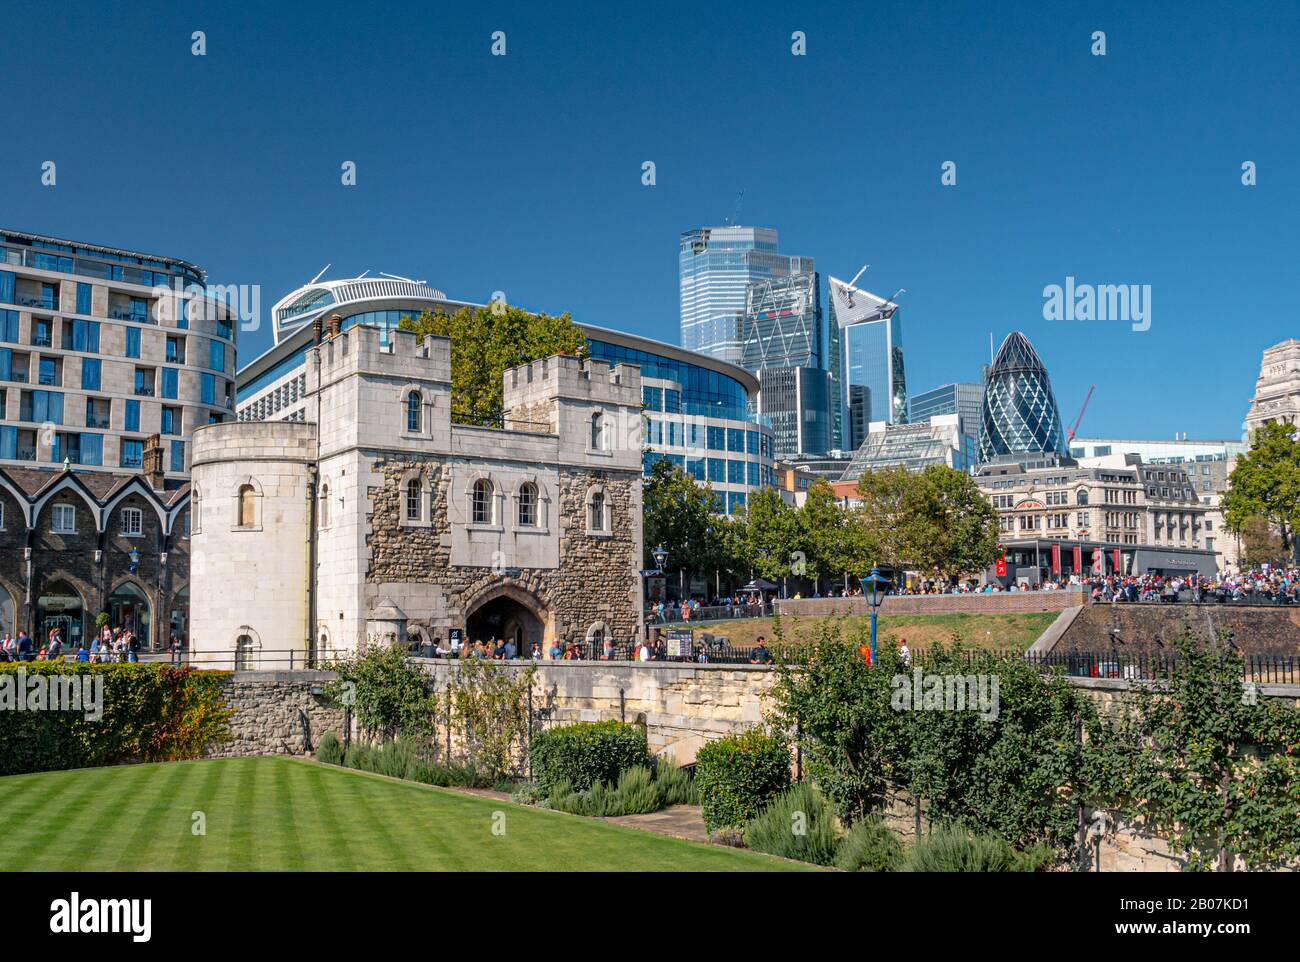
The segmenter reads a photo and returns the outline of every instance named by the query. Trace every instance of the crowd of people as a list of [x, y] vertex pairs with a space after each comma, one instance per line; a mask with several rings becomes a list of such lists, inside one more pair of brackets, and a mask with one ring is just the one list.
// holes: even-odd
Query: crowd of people
[[417, 639], [411, 642], [410, 649], [413, 654], [442, 658], [511, 661], [633, 660], [638, 661], [662, 660], [667, 657], [666, 643], [662, 640], [655, 643], [635, 642], [631, 644], [617, 643], [609, 638], [596, 642], [581, 643], [575, 640], [553, 640], [544, 648], [541, 642], [534, 642], [526, 651], [512, 639], [479, 639], [462, 643], [439, 637], [429, 644]]
[[93, 638], [89, 647], [81, 640], [73, 650], [63, 637], [62, 630], [58, 625], [50, 629], [43, 644], [34, 639], [24, 630], [19, 631], [16, 638], [7, 630], [0, 642], [0, 661], [13, 662], [25, 662], [67, 660], [96, 664], [101, 663], [138, 662], [141, 649], [140, 639], [132, 629], [120, 627], [114, 628], [105, 624]]

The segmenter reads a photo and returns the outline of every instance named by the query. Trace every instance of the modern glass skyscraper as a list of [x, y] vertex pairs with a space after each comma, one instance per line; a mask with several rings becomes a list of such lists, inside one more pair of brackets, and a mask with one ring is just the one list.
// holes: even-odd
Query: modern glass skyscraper
[[768, 228], [729, 226], [686, 231], [680, 237], [679, 264], [681, 342], [685, 348], [733, 363], [741, 363], [744, 340], [744, 320], [748, 287], [756, 282], [814, 271], [813, 258], [779, 254], [777, 232]]
[[855, 450], [866, 438], [865, 423], [877, 421], [893, 424], [907, 423], [909, 419], [904, 361], [902, 328], [898, 305], [831, 276], [829, 280], [833, 316], [843, 342], [842, 389], [845, 401], [842, 417], [842, 438], [846, 449]]
[[973, 426], [978, 425], [981, 414], [984, 391], [983, 383], [951, 383], [912, 396], [910, 400], [910, 416], [913, 422], [925, 421], [934, 416], [957, 413], [963, 416]]
[[1068, 454], [1058, 408], [1046, 369], [1027, 338], [1019, 332], [1011, 332], [1003, 342], [989, 371], [981, 417], [979, 440], [979, 458], [981, 463], [1014, 462], [1032, 466], [1060, 463]]
[[831, 438], [829, 379], [827, 372], [815, 366], [768, 367], [758, 373], [760, 387], [757, 403], [757, 413], [772, 426], [776, 459], [824, 456], [830, 448]]

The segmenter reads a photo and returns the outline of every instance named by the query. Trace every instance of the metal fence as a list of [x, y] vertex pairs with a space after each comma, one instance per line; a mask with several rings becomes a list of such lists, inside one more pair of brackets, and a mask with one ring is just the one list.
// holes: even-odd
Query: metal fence
[[772, 601], [762, 604], [749, 605], [703, 606], [691, 609], [689, 617], [683, 618], [682, 609], [677, 605], [667, 605], [662, 621], [653, 609], [646, 613], [646, 622], [651, 626], [688, 626], [692, 623], [704, 621], [719, 621], [771, 617], [775, 611]]

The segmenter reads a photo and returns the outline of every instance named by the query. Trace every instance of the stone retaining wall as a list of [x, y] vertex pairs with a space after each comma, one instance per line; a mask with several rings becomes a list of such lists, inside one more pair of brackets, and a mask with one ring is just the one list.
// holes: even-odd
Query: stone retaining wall
[[323, 733], [330, 730], [341, 734], [343, 730], [343, 712], [311, 692], [337, 676], [330, 672], [308, 671], [247, 671], [232, 673], [225, 685], [225, 701], [234, 710], [230, 720], [231, 740], [211, 747], [206, 757], [225, 757], [282, 754], [302, 755], [314, 751]]

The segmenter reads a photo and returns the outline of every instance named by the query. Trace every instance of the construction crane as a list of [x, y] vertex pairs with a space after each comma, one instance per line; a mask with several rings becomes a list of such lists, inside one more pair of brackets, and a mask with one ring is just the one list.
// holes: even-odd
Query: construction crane
[[744, 189], [742, 188], [739, 192], [730, 218], [724, 217], [724, 226], [738, 226], [740, 211], [743, 203]]
[[1095, 385], [1091, 385], [1079, 413], [1072, 426], [1068, 429], [1067, 436], [1067, 442], [1072, 442], [1074, 439], [1091, 397], [1095, 389]]

